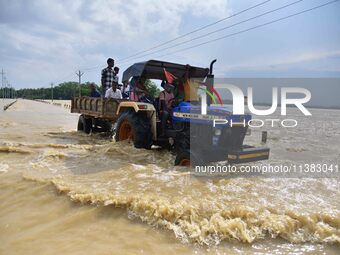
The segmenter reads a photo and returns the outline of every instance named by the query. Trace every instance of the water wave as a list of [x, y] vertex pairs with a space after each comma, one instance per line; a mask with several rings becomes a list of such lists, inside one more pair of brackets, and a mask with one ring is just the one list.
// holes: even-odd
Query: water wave
[[[130, 217], [136, 217], [149, 224], [170, 230], [183, 242], [196, 242], [200, 244], [215, 245], [219, 243], [223, 240], [236, 240], [240, 242], [249, 243], [268, 237], [275, 238], [280, 237], [294, 243], [314, 242], [319, 243], [340, 243], [339, 229], [340, 223], [340, 215], [334, 215], [323, 213], [314, 213], [310, 214], [300, 213], [288, 210], [284, 212], [276, 210], [272, 208], [263, 208], [259, 209], [244, 205], [226, 204], [215, 205], [212, 207], [207, 203], [190, 204], [185, 199], [178, 201], [172, 201], [156, 195], [134, 194], [116, 194], [98, 189], [84, 190], [78, 187], [76, 183], [69, 183], [60, 177], [47, 181], [55, 186], [58, 192], [65, 193], [70, 197], [72, 201], [84, 204], [91, 204], [103, 206], [109, 206], [127, 209]], [[46, 179], [40, 179], [41, 182], [46, 182]], [[28, 179], [38, 180], [32, 177]]]
[[0, 146], [0, 153], [11, 153], [26, 154], [30, 154], [31, 152], [32, 151], [22, 149], [18, 147], [12, 146]]

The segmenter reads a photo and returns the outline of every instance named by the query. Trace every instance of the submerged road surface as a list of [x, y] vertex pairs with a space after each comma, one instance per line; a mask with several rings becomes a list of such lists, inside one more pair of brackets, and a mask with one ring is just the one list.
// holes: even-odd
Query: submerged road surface
[[[237, 178], [212, 178], [195, 176], [186, 169], [173, 167], [174, 157], [168, 151], [134, 149], [129, 143], [116, 143], [109, 138], [99, 134], [85, 135], [75, 131], [79, 116], [62, 107], [20, 99], [8, 111], [0, 113], [0, 254], [207, 254], [240, 254], [256, 252], [260, 254], [285, 254], [290, 253], [303, 254], [335, 254], [339, 251], [340, 231], [340, 184], [338, 178], [263, 178], [259, 177]], [[269, 128], [268, 145], [271, 149], [271, 158], [267, 163], [286, 164], [299, 161], [335, 163], [339, 164], [340, 152], [340, 111], [312, 109], [313, 119], [300, 118], [299, 128], [282, 131], [277, 128]], [[315, 126], [314, 120], [324, 123], [321, 132], [316, 126], [314, 131], [306, 132], [306, 128]], [[260, 132], [255, 131], [248, 142], [257, 143]]]

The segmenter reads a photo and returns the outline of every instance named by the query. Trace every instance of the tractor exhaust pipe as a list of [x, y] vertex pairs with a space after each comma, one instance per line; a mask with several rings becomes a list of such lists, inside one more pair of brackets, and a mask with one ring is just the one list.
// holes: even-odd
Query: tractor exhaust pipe
[[[209, 74], [207, 75], [206, 86], [208, 91], [211, 91], [211, 88], [215, 87], [214, 86], [214, 82], [213, 67], [214, 63], [218, 60], [214, 59], [210, 64]], [[210, 104], [211, 106], [212, 100], [208, 95], [207, 98], [207, 103], [208, 107]]]
[[218, 60], [216, 59], [214, 59], [210, 64], [209, 75], [212, 75], [213, 71], [213, 67], [214, 63]]

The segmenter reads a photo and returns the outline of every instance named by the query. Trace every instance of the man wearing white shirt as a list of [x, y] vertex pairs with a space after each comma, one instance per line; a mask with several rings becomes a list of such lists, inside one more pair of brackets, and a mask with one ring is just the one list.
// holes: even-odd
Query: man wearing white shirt
[[111, 89], [110, 87], [107, 91], [106, 89], [105, 98], [107, 98], [122, 99], [122, 95], [120, 90], [117, 87], [118, 83], [114, 81], [112, 83]]

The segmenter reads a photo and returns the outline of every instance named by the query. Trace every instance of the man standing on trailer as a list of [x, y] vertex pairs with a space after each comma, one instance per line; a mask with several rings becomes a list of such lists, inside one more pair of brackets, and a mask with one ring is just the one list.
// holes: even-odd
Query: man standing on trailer
[[112, 83], [114, 80], [116, 75], [113, 69], [114, 64], [114, 60], [112, 58], [108, 58], [107, 60], [107, 64], [108, 66], [102, 70], [101, 75], [102, 94], [102, 96], [104, 96], [107, 89], [108, 89], [111, 87]]

